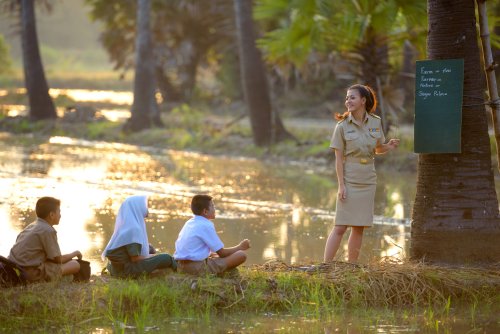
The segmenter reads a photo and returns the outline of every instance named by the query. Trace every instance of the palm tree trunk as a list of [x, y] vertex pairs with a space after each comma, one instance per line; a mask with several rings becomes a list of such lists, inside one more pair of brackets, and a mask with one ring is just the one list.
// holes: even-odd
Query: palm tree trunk
[[[278, 114], [273, 115], [264, 66], [260, 52], [256, 47], [252, 16], [252, 0], [234, 0], [239, 47], [240, 65], [241, 69], [242, 83], [245, 99], [249, 109], [251, 125], [253, 134], [254, 141], [257, 146], [266, 146], [271, 144], [276, 141], [291, 137], [286, 131]], [[274, 123], [277, 127], [272, 127]]]
[[156, 79], [158, 84], [158, 88], [161, 94], [164, 101], [167, 102], [177, 102], [182, 101], [182, 96], [178, 89], [174, 86], [165, 72], [162, 66], [157, 64], [156, 69]]
[[29, 102], [29, 117], [34, 120], [57, 118], [57, 116], [54, 104], [49, 94], [49, 89], [41, 59], [36, 28], [36, 21], [34, 4], [34, 0], [21, 0], [21, 16], [22, 28], [21, 32], [22, 40], [22, 49], [25, 81]]
[[414, 259], [453, 264], [493, 263], [500, 261], [500, 223], [497, 197], [495, 191], [486, 113], [483, 103], [485, 84], [483, 73], [481, 69], [477, 37], [474, 0], [447, 1], [443, 0], [428, 0], [429, 30], [427, 41], [428, 59], [441, 59], [464, 58], [464, 79], [462, 121], [462, 154], [420, 154], [418, 163], [417, 190], [413, 209], [410, 256]]
[[153, 54], [152, 41], [150, 25], [150, 16], [151, 4], [150, 0], [137, 0], [137, 25], [135, 70], [134, 87], [134, 99], [132, 107], [132, 115], [125, 125], [125, 130], [138, 131], [149, 128], [159, 121], [159, 111], [155, 97], [156, 84], [154, 71], [155, 65]]
[[390, 72], [388, 37], [376, 33], [374, 28], [370, 26], [366, 31], [363, 42], [359, 44], [357, 48], [362, 57], [361, 66], [361, 70], [363, 77], [363, 84], [367, 84], [375, 90], [379, 104], [374, 112], [382, 118], [382, 125], [385, 133], [389, 132], [391, 124], [390, 120], [384, 112], [383, 103], [382, 86], [385, 84], [384, 79]]

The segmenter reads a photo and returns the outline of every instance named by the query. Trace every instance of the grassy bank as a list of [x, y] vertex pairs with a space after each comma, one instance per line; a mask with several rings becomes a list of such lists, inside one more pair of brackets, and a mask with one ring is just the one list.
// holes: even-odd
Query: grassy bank
[[313, 319], [320, 319], [344, 312], [355, 311], [358, 315], [399, 317], [401, 321], [434, 329], [445, 326], [447, 322], [452, 322], [458, 314], [468, 322], [480, 326], [481, 321], [492, 321], [500, 310], [500, 270], [496, 268], [484, 269], [446, 268], [414, 264], [377, 263], [372, 265], [360, 266], [340, 262], [310, 266], [291, 266], [278, 262], [240, 269], [240, 277], [230, 279], [210, 277], [196, 278], [172, 273], [148, 279], [130, 280], [119, 280], [103, 276], [94, 276], [91, 283], [81, 284], [65, 282], [40, 284], [1, 290], [0, 309], [0, 331], [28, 331], [32, 329], [58, 328], [68, 332], [95, 326], [114, 326], [119, 329], [123, 323], [143, 331], [148, 326], [161, 324], [165, 319], [192, 318], [208, 321], [216, 316], [244, 314], [249, 317], [266, 313], [306, 316]]
[[[296, 139], [280, 142], [268, 147], [258, 147], [254, 145], [248, 119], [233, 122], [235, 118], [227, 115], [214, 115], [202, 107], [193, 107], [183, 105], [172, 108], [168, 113], [161, 114], [164, 126], [133, 133], [123, 133], [123, 122], [114, 122], [101, 118], [75, 121], [65, 117], [54, 121], [43, 121], [33, 122], [26, 118], [0, 116], [0, 131], [37, 138], [43, 142], [52, 136], [64, 136], [96, 141], [117, 142], [136, 145], [182, 150], [186, 150], [218, 155], [233, 155], [288, 162], [293, 161], [310, 164], [320, 171], [333, 167], [333, 155], [329, 147], [333, 121], [327, 120], [323, 125], [317, 121], [312, 125], [305, 126], [307, 119], [284, 119], [288, 129]], [[398, 150], [378, 159], [381, 164], [402, 170], [415, 170], [416, 156], [413, 152], [412, 134], [401, 134], [402, 144]]]

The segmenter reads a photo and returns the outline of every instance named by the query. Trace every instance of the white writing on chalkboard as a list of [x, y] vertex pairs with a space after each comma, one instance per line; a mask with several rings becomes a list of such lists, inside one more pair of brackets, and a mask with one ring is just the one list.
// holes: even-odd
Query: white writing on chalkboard
[[449, 94], [440, 90], [435, 89], [441, 87], [443, 77], [452, 72], [450, 68], [445, 67], [440, 69], [429, 69], [421, 66], [420, 71], [420, 76], [416, 77], [420, 79], [416, 86], [420, 89], [417, 90], [417, 95], [425, 100], [426, 99], [432, 96], [437, 97], [447, 96]]

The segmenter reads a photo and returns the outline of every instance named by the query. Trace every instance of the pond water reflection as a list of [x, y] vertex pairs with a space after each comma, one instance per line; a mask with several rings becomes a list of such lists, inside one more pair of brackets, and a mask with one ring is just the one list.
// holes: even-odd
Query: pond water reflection
[[211, 319], [203, 319], [189, 318], [163, 319], [146, 324], [143, 328], [139, 329], [135, 326], [119, 322], [112, 325], [91, 328], [86, 332], [93, 333], [114, 333], [120, 329], [127, 333], [145, 332], [154, 331], [169, 333], [274, 333], [346, 333], [351, 334], [374, 333], [454, 333], [458, 334], [475, 333], [498, 333], [500, 326], [498, 322], [487, 317], [479, 319], [472, 324], [467, 320], [468, 316], [464, 311], [458, 318], [444, 317], [436, 322], [430, 322], [420, 316], [390, 316], [381, 312], [369, 315], [342, 313], [324, 318], [319, 318], [313, 315], [279, 315], [267, 313], [257, 316], [235, 316], [215, 317]]
[[[0, 254], [7, 255], [19, 231], [34, 219], [33, 207], [38, 197], [53, 196], [62, 199], [62, 219], [57, 229], [61, 250], [67, 253], [79, 248], [92, 263], [93, 272], [99, 272], [103, 265], [99, 255], [112, 234], [115, 215], [125, 197], [135, 194], [149, 194], [152, 203], [147, 225], [151, 243], [161, 251], [173, 253], [175, 240], [183, 224], [191, 215], [188, 204], [195, 193], [211, 193], [215, 198], [217, 209], [216, 227], [226, 245], [230, 246], [247, 237], [252, 243], [248, 264], [261, 263], [271, 259], [280, 259], [288, 263], [322, 261], [325, 239], [333, 225], [336, 196], [336, 182], [334, 173], [317, 173], [302, 166], [268, 164], [257, 160], [233, 157], [216, 157], [193, 153], [140, 147], [129, 145], [75, 140], [64, 137], [52, 137], [47, 142], [21, 144], [18, 137], [5, 135], [0, 145], [0, 221], [2, 232], [0, 236]], [[409, 236], [408, 219], [416, 185], [413, 174], [387, 174], [379, 170], [379, 186], [376, 193], [375, 226], [367, 231], [362, 250], [362, 262], [386, 256], [404, 257], [407, 252]], [[341, 258], [346, 255], [345, 245]]]

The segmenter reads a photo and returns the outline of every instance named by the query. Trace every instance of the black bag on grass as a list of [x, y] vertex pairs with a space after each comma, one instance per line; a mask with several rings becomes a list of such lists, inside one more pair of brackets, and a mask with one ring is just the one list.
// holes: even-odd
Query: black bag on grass
[[77, 260], [80, 265], [80, 269], [79, 272], [73, 275], [73, 281], [76, 282], [88, 282], [89, 280], [91, 275], [91, 271], [90, 262], [83, 260]]
[[13, 262], [7, 258], [0, 256], [0, 287], [12, 287], [17, 285], [26, 284], [26, 279], [25, 274], [23, 269]]

